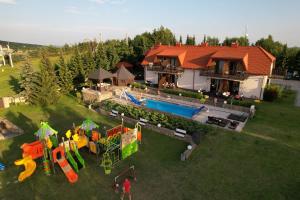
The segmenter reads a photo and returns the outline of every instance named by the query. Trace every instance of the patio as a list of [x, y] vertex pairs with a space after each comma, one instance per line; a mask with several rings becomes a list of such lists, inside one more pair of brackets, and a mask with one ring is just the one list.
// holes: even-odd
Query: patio
[[[245, 112], [235, 110], [231, 110], [231, 109], [213, 106], [212, 105], [202, 104], [195, 102], [188, 101], [176, 99], [175, 98], [167, 97], [167, 98], [160, 95], [154, 95], [145, 93], [141, 93], [134, 91], [130, 91], [135, 97], [142, 98], [147, 98], [156, 100], [169, 102], [171, 103], [189, 106], [196, 107], [198, 108], [204, 105], [207, 109], [206, 111], [202, 111], [197, 114], [193, 116], [192, 120], [194, 120], [205, 124], [207, 121], [209, 116], [215, 117], [218, 118], [222, 118], [228, 120], [229, 115], [234, 114], [232, 115], [241, 116], [246, 116], [248, 117], [249, 114]], [[240, 132], [241, 132], [247, 122], [247, 119], [243, 122], [239, 120], [239, 123], [235, 129], [235, 131]], [[126, 104], [128, 103], [127, 101], [122, 99], [122, 101], [119, 97], [115, 98], [114, 99], [114, 100], [120, 103]], [[230, 130], [227, 125], [225, 127], [221, 127]], [[235, 120], [229, 120], [232, 121], [237, 121]], [[118, 95], [117, 93], [116, 96]]]

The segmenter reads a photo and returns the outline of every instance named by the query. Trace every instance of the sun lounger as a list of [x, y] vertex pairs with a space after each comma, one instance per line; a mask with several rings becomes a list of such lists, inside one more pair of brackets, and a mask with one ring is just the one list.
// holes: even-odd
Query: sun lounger
[[114, 110], [112, 110], [110, 114], [110, 116], [116, 117], [118, 115], [118, 111]]
[[174, 135], [180, 137], [184, 138], [185, 137], [187, 133], [186, 130], [176, 128], [175, 133], [174, 131]]
[[143, 118], [140, 118], [139, 123], [138, 121], [139, 124], [144, 126], [144, 124], [145, 126], [148, 122], [149, 121]]

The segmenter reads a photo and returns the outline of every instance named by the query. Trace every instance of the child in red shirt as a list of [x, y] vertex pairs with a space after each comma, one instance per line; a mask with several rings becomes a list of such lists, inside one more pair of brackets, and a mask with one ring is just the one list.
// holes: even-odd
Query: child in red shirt
[[121, 200], [123, 200], [126, 193], [128, 196], [129, 200], [131, 200], [131, 192], [130, 194], [131, 185], [130, 181], [126, 178], [123, 184], [123, 192], [121, 198]]

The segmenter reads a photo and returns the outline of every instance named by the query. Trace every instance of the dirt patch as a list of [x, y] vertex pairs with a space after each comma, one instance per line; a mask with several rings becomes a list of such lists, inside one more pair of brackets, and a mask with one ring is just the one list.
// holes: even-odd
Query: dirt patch
[[21, 135], [25, 132], [24, 131], [14, 124], [6, 119], [0, 118], [0, 140], [5, 140], [3, 139], [11, 138], [16, 136]]

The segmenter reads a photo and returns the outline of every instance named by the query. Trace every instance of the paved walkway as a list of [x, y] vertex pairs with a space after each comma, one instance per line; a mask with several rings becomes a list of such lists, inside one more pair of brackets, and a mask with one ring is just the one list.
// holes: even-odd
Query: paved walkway
[[[241, 115], [247, 115], [249, 114], [243, 112], [229, 109], [225, 108], [217, 107], [205, 104], [204, 104], [207, 109], [208, 107], [208, 109], [205, 113], [205, 111], [200, 112], [194, 116], [193, 117], [192, 119], [194, 120], [205, 124], [208, 118], [208, 116], [220, 117], [221, 118], [227, 119], [228, 116], [232, 113], [232, 114]], [[144, 94], [143, 93], [143, 97], [147, 97], [152, 99], [165, 101], [177, 104], [196, 107], [201, 107], [203, 104], [198, 103], [194, 102], [190, 102], [182, 100], [170, 98], [166, 98], [158, 95]], [[234, 131], [241, 132], [245, 125], [247, 121], [243, 122], [240, 122], [238, 126]], [[131, 91], [135, 96], [139, 96], [140, 94], [136, 92], [132, 91]], [[120, 104], [122, 102], [124, 103], [125, 100], [121, 100]], [[232, 130], [226, 127], [225, 129], [227, 129]], [[120, 102], [120, 99], [116, 99], [119, 100]]]
[[275, 79], [271, 79], [271, 83], [276, 84], [282, 85], [283, 86], [288, 87], [293, 90], [297, 92], [297, 97], [295, 102], [295, 106], [300, 107], [300, 81], [291, 80]]

